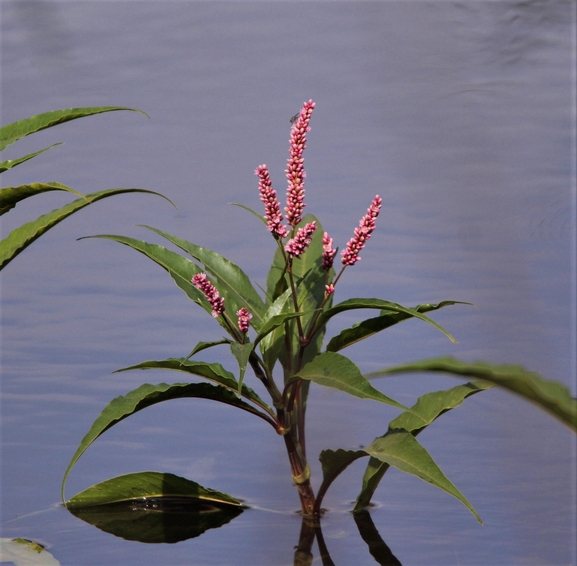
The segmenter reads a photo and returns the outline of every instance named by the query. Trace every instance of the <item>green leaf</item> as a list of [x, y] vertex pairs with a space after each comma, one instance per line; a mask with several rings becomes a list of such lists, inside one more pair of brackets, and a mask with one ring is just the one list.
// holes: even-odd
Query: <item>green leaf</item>
[[69, 511], [78, 518], [106, 532], [128, 540], [149, 543], [174, 543], [199, 536], [209, 529], [222, 527], [244, 511], [243, 503], [227, 494], [203, 487], [197, 483], [172, 474], [156, 472], [139, 472], [113, 478], [92, 487], [73, 497], [67, 504]]
[[33, 221], [25, 224], [12, 231], [9, 236], [0, 242], [0, 270], [4, 268], [9, 262], [33, 242], [51, 228], [75, 212], [99, 200], [119, 194], [136, 192], [153, 194], [169, 200], [161, 194], [144, 189], [126, 188], [119, 189], [110, 189], [86, 195], [81, 199], [76, 200]]
[[319, 318], [317, 326], [325, 325], [329, 319], [343, 311], [354, 309], [378, 309], [400, 313], [404, 313], [410, 317], [418, 318], [430, 324], [445, 334], [452, 342], [456, 343], [456, 340], [445, 330], [441, 326], [431, 319], [417, 311], [385, 300], [375, 299], [353, 298], [342, 302], [323, 312]]
[[200, 262], [204, 267], [216, 280], [218, 292], [224, 297], [229, 310], [235, 312], [245, 306], [253, 316], [251, 324], [258, 331], [261, 325], [265, 306], [261, 298], [242, 269], [218, 253], [162, 231], [148, 226], [141, 225], [165, 238], [189, 254], [196, 260]]
[[268, 318], [266, 322], [262, 327], [255, 340], [254, 346], [258, 345], [258, 343], [262, 340], [270, 333], [283, 324], [288, 320], [296, 318], [310, 315], [310, 312], [284, 312], [277, 315]]
[[375, 439], [365, 450], [368, 454], [379, 460], [397, 468], [401, 471], [415, 476], [455, 497], [466, 506], [482, 525], [481, 519], [469, 502], [464, 496], [446, 477], [425, 449], [411, 433], [399, 430], [380, 438]]
[[[494, 387], [490, 382], [478, 381], [454, 387], [448, 390], [428, 393], [420, 397], [415, 405], [411, 409], [411, 413], [405, 412], [390, 422], [387, 434], [400, 430], [404, 430], [416, 436], [441, 415], [461, 405], [466, 398], [476, 393]], [[374, 493], [389, 467], [388, 463], [382, 462], [371, 456], [364, 474], [361, 491], [356, 501], [354, 512], [364, 509], [369, 505]]]
[[[235, 393], [239, 391], [239, 384], [231, 373], [224, 369], [220, 363], [209, 363], [190, 360], [182, 358], [177, 359], [173, 358], [157, 361], [152, 360], [143, 362], [133, 366], [119, 369], [114, 373], [138, 369], [159, 369], [179, 371], [208, 379], [222, 386]], [[241, 385], [240, 392], [242, 396], [251, 401], [266, 411], [274, 418], [275, 416], [274, 411], [250, 388], [245, 385]]]
[[[413, 315], [405, 312], [394, 312], [383, 310], [380, 316], [364, 320], [342, 331], [330, 340], [326, 347], [327, 351], [335, 352], [343, 349], [375, 334], [398, 323], [413, 317]], [[458, 301], [444, 301], [437, 304], [426, 304], [418, 305], [411, 309], [420, 313], [436, 310], [448, 305], [463, 304], [471, 305], [469, 303]]]
[[64, 145], [61, 143], [55, 143], [50, 146], [22, 157], [6, 161], [0, 162], [0, 173], [15, 167], [20, 164], [25, 162], [45, 152], [54, 147], [60, 145]]
[[317, 494], [315, 505], [315, 510], [320, 511], [322, 501], [326, 492], [334, 480], [353, 462], [360, 458], [368, 456], [368, 454], [363, 450], [354, 451], [341, 449], [335, 450], [322, 450], [319, 456], [322, 468], [323, 480]]
[[31, 540], [20, 538], [11, 539], [7, 538], [0, 538], [0, 562], [12, 564], [16, 566], [60, 566], [60, 562], [49, 552], [45, 550], [44, 546]]
[[231, 202], [230, 205], [237, 206], [246, 210], [255, 216], [265, 224], [265, 226], [267, 225], [267, 221], [265, 217], [261, 215], [251, 208], [245, 205]]
[[250, 343], [241, 344], [237, 342], [231, 342], [230, 346], [232, 354], [236, 359], [239, 365], [239, 371], [238, 390], [240, 394], [243, 383], [246, 370], [250, 356], [254, 349], [254, 345]]
[[137, 112], [143, 114], [148, 117], [148, 115], [140, 110], [132, 108], [116, 106], [106, 106], [102, 107], [95, 107], [73, 108], [46, 112], [0, 127], [0, 152], [16, 141], [26, 136], [50, 127], [72, 120], [93, 115], [112, 111], [123, 110], [128, 110]]
[[170, 384], [162, 383], [157, 385], [145, 384], [123, 396], [116, 397], [106, 406], [82, 440], [71, 460], [66, 470], [62, 483], [62, 498], [64, 502], [64, 491], [67, 478], [74, 465], [91, 444], [108, 429], [135, 413], [141, 410], [161, 402], [182, 398], [202, 398], [217, 401], [237, 407], [262, 418], [270, 424], [275, 425], [268, 415], [262, 413], [237, 397], [234, 393], [222, 386], [215, 386], [205, 383], [182, 383]]
[[74, 194], [84, 199], [84, 195], [63, 184], [54, 182], [50, 183], [35, 183], [13, 187], [0, 188], [0, 216], [16, 206], [17, 203], [29, 197], [49, 191], [66, 191]]
[[225, 505], [242, 506], [242, 501], [224, 493], [204, 487], [195, 482], [173, 474], [151, 471], [124, 474], [94, 485], [72, 497], [66, 504], [68, 510], [129, 501], [141, 498], [149, 498], [172, 497], [207, 501]]
[[461, 377], [477, 378], [489, 381], [523, 397], [539, 406], [577, 432], [577, 399], [571, 397], [569, 389], [561, 383], [556, 381], [546, 380], [518, 365], [496, 365], [485, 362], [466, 362], [450, 357], [440, 357], [401, 365], [372, 373], [367, 377], [376, 377], [411, 372], [428, 372], [445, 373]]
[[[258, 342], [261, 350], [263, 362], [272, 374], [275, 363], [283, 353], [286, 355], [286, 349], [284, 329], [279, 327], [268, 334]], [[270, 319], [284, 312], [290, 312], [291, 306], [289, 300], [291, 296], [291, 289], [286, 289], [275, 301], [271, 303], [263, 316], [263, 326], [266, 326]]]
[[217, 341], [207, 341], [209, 342], [202, 341], [197, 344], [186, 358], [188, 360], [197, 353], [203, 350], [219, 345], [227, 344], [231, 344], [231, 340], [225, 338]]
[[294, 381], [298, 378], [309, 380], [324, 386], [336, 389], [362, 399], [371, 399], [406, 410], [410, 410], [372, 387], [368, 380], [362, 375], [359, 369], [351, 360], [337, 353], [328, 352], [319, 354], [310, 362], [305, 365], [290, 381]]

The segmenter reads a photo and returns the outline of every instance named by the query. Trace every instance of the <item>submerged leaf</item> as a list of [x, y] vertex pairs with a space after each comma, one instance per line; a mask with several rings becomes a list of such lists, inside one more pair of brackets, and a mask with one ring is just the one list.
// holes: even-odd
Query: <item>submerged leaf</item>
[[546, 380], [518, 365], [496, 365], [483, 362], [468, 362], [449, 357], [440, 357], [402, 365], [372, 373], [367, 377], [377, 377], [409, 372], [437, 372], [464, 377], [471, 377], [489, 381], [517, 394], [538, 405], [577, 432], [577, 399], [571, 397], [569, 389], [561, 382]]

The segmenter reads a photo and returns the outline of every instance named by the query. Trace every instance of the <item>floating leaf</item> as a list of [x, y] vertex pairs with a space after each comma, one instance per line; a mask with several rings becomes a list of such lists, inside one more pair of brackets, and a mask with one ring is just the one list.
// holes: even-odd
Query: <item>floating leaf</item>
[[0, 538], [0, 563], [9, 563], [18, 566], [60, 566], [60, 562], [49, 552], [45, 550], [44, 546], [28, 539], [20, 538], [11, 539], [7, 538]]
[[111, 189], [89, 194], [80, 199], [74, 201], [61, 208], [44, 215], [33, 221], [25, 224], [13, 230], [8, 237], [0, 242], [0, 269], [4, 268], [9, 262], [33, 242], [51, 228], [75, 212], [99, 200], [119, 194], [136, 192], [153, 194], [169, 200], [159, 193], [143, 189], [125, 188]]
[[318, 355], [301, 369], [291, 380], [292, 382], [297, 378], [305, 379], [327, 387], [334, 388], [359, 398], [375, 400], [401, 409], [408, 410], [405, 406], [388, 397], [376, 389], [372, 387], [368, 380], [362, 375], [359, 369], [351, 360], [337, 353], [327, 352]]
[[268, 416], [240, 399], [231, 391], [221, 386], [215, 386], [205, 383], [182, 383], [170, 384], [162, 383], [157, 385], [145, 384], [123, 396], [116, 397], [103, 410], [81, 442], [67, 467], [62, 483], [62, 497], [64, 501], [64, 489], [68, 475], [79, 458], [94, 441], [107, 430], [126, 418], [143, 409], [158, 403], [174, 399], [185, 398], [202, 398], [217, 401], [237, 407], [260, 417], [276, 428], [274, 421]]
[[466, 362], [450, 357], [440, 357], [401, 365], [372, 373], [367, 377], [376, 377], [411, 372], [428, 372], [445, 373], [461, 377], [477, 378], [489, 381], [521, 396], [538, 405], [577, 432], [577, 399], [571, 397], [569, 389], [563, 384], [556, 381], [546, 380], [518, 365], [496, 365], [484, 362]]

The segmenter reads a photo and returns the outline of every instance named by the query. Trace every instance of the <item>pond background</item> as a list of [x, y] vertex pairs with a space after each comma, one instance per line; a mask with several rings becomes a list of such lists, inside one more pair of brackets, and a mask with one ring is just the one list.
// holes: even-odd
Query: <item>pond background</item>
[[[2, 272], [2, 535], [42, 541], [62, 564], [290, 564], [299, 533], [298, 503], [282, 442], [258, 420], [227, 407], [194, 401], [174, 401], [145, 410], [107, 432], [82, 457], [69, 478], [67, 496], [117, 474], [150, 469], [175, 473], [242, 498], [255, 507], [224, 527], [175, 545], [145, 545], [116, 538], [79, 521], [58, 506], [61, 478], [77, 444], [107, 402], [145, 382], [182, 381], [183, 376], [166, 372], [111, 373], [142, 360], [186, 355], [197, 341], [219, 339], [220, 328], [182, 294], [162, 270], [138, 253], [110, 241], [75, 239], [104, 232], [161, 242], [136, 224], [152, 225], [227, 255], [263, 286], [274, 248], [272, 239], [253, 216], [228, 202], [239, 202], [260, 210], [254, 168], [266, 162], [278, 193], [284, 196], [290, 118], [310, 97], [317, 103], [305, 155], [307, 212], [316, 214], [341, 250], [376, 193], [385, 201], [376, 232], [358, 262], [339, 283], [336, 300], [359, 296], [384, 298], [409, 306], [448, 299], [473, 302], [476, 307], [450, 306], [432, 316], [460, 340], [456, 346], [428, 325], [412, 320], [347, 350], [362, 371], [438, 355], [519, 364], [567, 384], [575, 395], [575, 2], [549, 1], [515, 2], [2, 2], [2, 124], [45, 111], [76, 106], [122, 105], [143, 109], [151, 118], [123, 111], [75, 121], [26, 138], [5, 151], [6, 160], [63, 140], [65, 144], [3, 175], [2, 186], [57, 180], [85, 193], [115, 187], [140, 187], [160, 191], [177, 203], [178, 210], [154, 196], [127, 195], [100, 202], [61, 223], [17, 258]], [[422, 434], [419, 439], [484, 519], [483, 528], [458, 501], [410, 476], [391, 470], [377, 493], [373, 521], [402, 564], [576, 564], [575, 436], [547, 415], [509, 393], [493, 390], [474, 396]], [[395, 410], [314, 387], [308, 414], [308, 441], [316, 487], [321, 478], [314, 454], [325, 448], [355, 448], [384, 433]], [[374, 564], [348, 513], [359, 490], [365, 461], [347, 471], [327, 494], [323, 533], [335, 564]], [[455, 378], [404, 376], [375, 382], [382, 391], [407, 405], [425, 392], [457, 385]], [[15, 227], [71, 200], [64, 195], [45, 195], [21, 204], [2, 219], [3, 238]], [[234, 369], [224, 348], [197, 357]], [[329, 328], [329, 335], [363, 317], [344, 314]]]

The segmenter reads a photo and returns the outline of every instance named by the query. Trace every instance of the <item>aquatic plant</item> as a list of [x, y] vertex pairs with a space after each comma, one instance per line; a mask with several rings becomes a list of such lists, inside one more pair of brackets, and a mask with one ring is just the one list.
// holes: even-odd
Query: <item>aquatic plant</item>
[[[256, 416], [273, 428], [285, 444], [292, 480], [297, 489], [303, 515], [313, 519], [320, 517], [322, 500], [334, 479], [356, 459], [369, 458], [354, 510], [359, 515], [366, 507], [390, 466], [413, 475], [454, 496], [482, 521], [468, 500], [445, 475], [416, 437], [441, 415], [461, 405], [465, 399], [498, 384], [534, 402], [571, 427], [577, 430], [577, 403], [562, 384], [545, 380], [519, 366], [498, 366], [482, 362], [467, 362], [445, 357], [403, 365], [364, 375], [353, 361], [341, 353], [344, 349], [406, 320], [417, 319], [433, 326], [453, 341], [453, 337], [426, 314], [447, 306], [465, 303], [450, 300], [407, 307], [391, 301], [374, 298], [350, 298], [334, 304], [337, 286], [344, 273], [355, 266], [375, 229], [383, 201], [376, 195], [340, 255], [340, 270], [335, 269], [337, 250], [318, 218], [304, 214], [305, 190], [304, 152], [315, 103], [307, 101], [292, 124], [286, 176], [288, 183], [284, 216], [266, 164], [258, 166], [255, 172], [265, 215], [248, 209], [264, 223], [276, 247], [263, 296], [258, 292], [242, 269], [218, 253], [155, 228], [146, 227], [184, 252], [185, 256], [162, 246], [118, 235], [92, 236], [117, 241], [147, 256], [167, 271], [179, 288], [212, 317], [228, 335], [224, 339], [200, 341], [186, 357], [145, 361], [117, 371], [156, 369], [173, 370], [214, 383], [198, 382], [146, 384], [109, 402], [79, 445], [68, 466], [62, 484], [62, 498], [67, 477], [82, 454], [105, 431], [136, 412], [161, 402], [188, 397], [225, 403]], [[402, 413], [390, 422], [384, 434], [358, 450], [323, 450], [320, 455], [324, 480], [316, 494], [313, 489], [306, 445], [305, 415], [307, 397], [311, 383], [398, 408]], [[169, 474], [144, 472], [113, 478], [77, 494], [65, 504], [74, 512], [94, 505], [138, 498], [161, 498], [167, 495], [198, 499], [240, 507], [240, 501]], [[370, 379], [385, 375], [423, 371], [439, 372], [475, 380], [446, 390], [428, 393], [418, 398], [412, 407], [406, 407], [374, 387]], [[325, 341], [326, 325], [333, 317], [350, 310], [374, 310], [377, 314], [345, 329]], [[218, 364], [197, 360], [197, 355], [222, 346], [227, 346], [239, 366], [236, 376]], [[248, 368], [271, 396], [268, 403], [245, 383]]]

